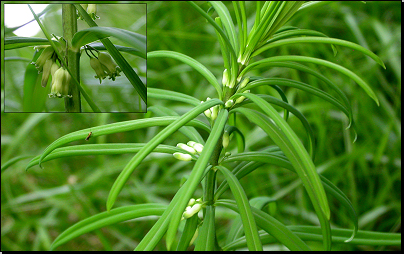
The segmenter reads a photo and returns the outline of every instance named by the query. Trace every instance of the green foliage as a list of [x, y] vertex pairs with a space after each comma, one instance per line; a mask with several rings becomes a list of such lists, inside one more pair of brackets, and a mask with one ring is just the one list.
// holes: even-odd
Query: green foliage
[[[401, 77], [395, 70], [392, 50], [382, 49], [382, 39], [366, 37], [372, 44], [353, 44], [362, 32], [373, 27], [366, 21], [360, 30], [352, 13], [381, 20], [373, 23], [377, 34], [382, 32], [376, 28], [393, 22], [389, 39], [384, 42], [397, 46], [395, 34], [401, 26], [394, 10], [389, 18], [381, 17], [379, 10], [395, 4], [375, 3], [328, 3], [327, 7], [321, 4], [273, 1], [269, 2], [202, 3], [156, 2], [148, 4], [148, 81], [149, 111], [144, 115], [105, 114], [69, 116], [54, 115], [13, 118], [8, 113], [7, 134], [14, 125], [22, 125], [14, 136], [1, 135], [7, 146], [1, 157], [8, 161], [2, 168], [2, 249], [48, 249], [101, 250], [242, 250], [376, 250], [401, 249], [401, 189], [401, 139], [400, 92]], [[199, 215], [183, 216], [192, 199], [200, 199], [198, 207], [203, 208]], [[174, 146], [180, 143], [195, 147], [193, 141], [203, 145], [202, 151], [194, 153]], [[354, 37], [340, 38], [334, 27], [346, 32], [346, 25], [354, 31]], [[192, 161], [176, 160], [171, 154], [177, 152], [189, 154]], [[28, 147], [19, 145], [24, 138], [38, 141]], [[351, 135], [354, 128], [359, 135], [355, 144]], [[43, 120], [46, 131], [32, 131], [40, 128]], [[31, 169], [21, 178], [24, 166]], [[35, 237], [31, 242], [28, 236], [33, 230]], [[50, 128], [57, 121], [60, 128]], [[14, 187], [21, 184], [28, 191]], [[39, 155], [31, 158], [32, 151]]]

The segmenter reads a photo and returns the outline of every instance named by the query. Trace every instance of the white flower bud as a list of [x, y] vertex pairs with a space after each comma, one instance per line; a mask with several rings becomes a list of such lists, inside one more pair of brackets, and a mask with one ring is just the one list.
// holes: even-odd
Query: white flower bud
[[191, 217], [195, 214], [199, 212], [202, 208], [202, 204], [196, 203], [198, 204], [193, 205], [189, 210], [188, 206], [186, 210], [183, 214], [183, 216], [186, 220], [187, 219]]
[[195, 144], [197, 143], [193, 141], [189, 141], [187, 144], [188, 146], [193, 147], [194, 143]]
[[189, 202], [187, 206], [189, 207], [194, 205], [195, 203], [195, 199], [193, 198], [192, 197], [189, 201]]
[[211, 115], [212, 113], [210, 109], [208, 109], [204, 111], [205, 116], [209, 118], [211, 118]]
[[177, 146], [178, 147], [184, 150], [190, 152], [188, 153], [196, 154], [196, 152], [194, 148], [190, 147], [187, 145], [182, 143], [178, 143]]
[[211, 115], [211, 119], [214, 120], [217, 118], [219, 107], [217, 104], [216, 106], [215, 106], [210, 109], [212, 113]]
[[223, 75], [222, 82], [223, 86], [228, 86], [229, 78], [228, 71], [226, 68], [223, 73]]
[[180, 152], [175, 152], [173, 155], [176, 159], [184, 161], [188, 161], [192, 160], [192, 156], [188, 154], [178, 153]]
[[229, 100], [225, 103], [225, 107], [228, 108], [232, 107], [234, 105], [234, 101], [233, 100]]
[[203, 145], [199, 143], [195, 143], [192, 147], [200, 154], [201, 154], [204, 146]]

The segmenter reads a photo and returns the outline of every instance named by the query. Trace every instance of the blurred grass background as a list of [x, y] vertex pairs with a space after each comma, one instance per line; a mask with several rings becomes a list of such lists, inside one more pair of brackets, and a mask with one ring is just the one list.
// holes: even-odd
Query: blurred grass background
[[[138, 94], [122, 72], [114, 81], [108, 79], [103, 79], [101, 85], [98, 78], [94, 78], [96, 72], [90, 67], [89, 58], [83, 50], [80, 60], [80, 76], [85, 90], [102, 112], [139, 112]], [[94, 21], [101, 27], [114, 27], [146, 35], [146, 4], [126, 4], [107, 4], [97, 5], [97, 15], [101, 18]], [[25, 61], [5, 61], [5, 112], [23, 112], [22, 108], [24, 75], [26, 67], [29, 62]], [[52, 8], [49, 12], [42, 16], [41, 20], [49, 32], [59, 36], [63, 36], [62, 23], [62, 4], [53, 4]], [[145, 59], [123, 52], [122, 54], [134, 69], [141, 79], [144, 84], [146, 84], [146, 63]], [[19, 49], [5, 50], [5, 57], [21, 57], [31, 61], [34, 53], [33, 46]], [[65, 112], [64, 104], [63, 100], [59, 99], [47, 98], [44, 112]], [[82, 99], [82, 112], [93, 112], [83, 97]], [[78, 20], [78, 31], [89, 27], [84, 20]], [[128, 46], [123, 42], [115, 38], [110, 37], [111, 42], [117, 45]], [[41, 31], [33, 37], [46, 38]], [[49, 94], [51, 89], [50, 82], [46, 88]], [[16, 36], [11, 33], [4, 35], [7, 37]], [[143, 103], [141, 112], [144, 112], [145, 104]], [[7, 12], [7, 4], [5, 8]]]
[[[380, 101], [380, 108], [364, 92], [358, 85], [344, 76], [326, 68], [313, 66], [341, 87], [351, 101], [359, 139], [353, 144], [354, 133], [346, 129], [347, 118], [331, 105], [313, 96], [294, 89], [285, 89], [289, 102], [305, 115], [315, 131], [317, 148], [315, 164], [321, 173], [341, 189], [351, 200], [358, 214], [360, 229], [382, 232], [401, 232], [401, 2], [371, 2], [333, 2], [303, 11], [292, 19], [287, 25], [320, 31], [329, 36], [355, 42], [375, 52], [386, 64], [386, 71], [362, 54], [337, 46], [338, 54], [334, 57], [330, 45], [292, 45], [268, 51], [257, 58], [286, 54], [293, 54], [324, 58], [352, 70], [365, 80], [375, 91]], [[1, 179], [1, 250], [47, 250], [55, 237], [73, 224], [89, 216], [105, 210], [105, 202], [112, 184], [132, 155], [115, 156], [85, 156], [59, 159], [43, 163], [44, 170], [36, 166], [25, 172], [26, 160], [18, 162], [3, 172]], [[223, 64], [213, 28], [185, 2], [149, 2], [147, 6], [147, 25], [148, 51], [161, 50], [172, 50], [191, 56], [205, 65], [220, 79], [223, 71]], [[150, 109], [147, 114], [5, 114], [2, 103], [1, 124], [1, 149], [2, 165], [10, 159], [22, 155], [38, 155], [55, 139], [70, 132], [102, 124], [154, 116]], [[274, 166], [263, 166], [240, 181], [248, 197], [269, 196], [280, 199], [268, 211], [285, 225], [318, 225], [317, 220], [305, 191], [300, 185], [295, 174]], [[116, 207], [149, 202], [168, 203], [178, 188], [183, 176], [190, 173], [190, 163], [174, 160], [171, 155], [156, 154], [149, 155], [135, 172], [117, 199]], [[148, 86], [182, 92], [203, 100], [214, 95], [215, 91], [197, 72], [173, 59], [150, 59], [147, 67]], [[149, 217], [115, 225], [79, 237], [62, 246], [58, 250], [132, 250], [152, 226], [156, 218]], [[122, 142], [147, 142], [162, 128], [151, 128], [90, 139], [87, 143]], [[327, 90], [317, 79], [296, 71], [282, 68], [259, 69], [249, 74], [256, 76], [293, 78]], [[247, 150], [258, 150], [272, 144], [262, 131], [245, 121], [241, 127], [247, 141]], [[345, 210], [333, 199], [329, 198], [333, 227], [352, 228]], [[218, 208], [216, 224], [219, 243], [226, 239], [234, 214]], [[150, 99], [147, 106], [167, 107], [181, 114], [190, 109], [189, 105]], [[333, 250], [398, 250], [402, 247], [374, 247], [339, 244], [333, 246]], [[289, 123], [307, 145], [306, 134], [297, 119], [291, 115]], [[172, 145], [188, 141], [182, 134], [176, 133], [164, 143]], [[253, 92], [275, 95], [271, 89], [262, 87]], [[308, 242], [313, 249], [322, 249], [321, 242]], [[255, 4], [246, 2], [250, 15], [255, 11]], [[164, 240], [155, 249], [165, 250]], [[235, 152], [235, 139], [228, 148]], [[233, 198], [227, 191], [222, 198]], [[232, 13], [232, 3], [226, 3]], [[266, 249], [278, 249], [273, 244]], [[200, 6], [208, 10], [206, 2]], [[113, 104], [119, 104], [120, 100], [114, 99]], [[200, 188], [196, 193], [196, 197], [202, 193]], [[85, 144], [84, 140], [72, 144]]]

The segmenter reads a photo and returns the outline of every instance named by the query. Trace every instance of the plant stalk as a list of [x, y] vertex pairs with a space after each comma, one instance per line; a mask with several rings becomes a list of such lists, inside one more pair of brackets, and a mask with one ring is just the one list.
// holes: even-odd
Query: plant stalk
[[[71, 4], [62, 4], [62, 13], [63, 31], [63, 35], [67, 43], [67, 50], [66, 61], [68, 65], [67, 67], [70, 71], [74, 78], [79, 81], [80, 79], [79, 65], [80, 53], [73, 51], [71, 43], [73, 36], [77, 31], [77, 22], [76, 11], [75, 7]], [[65, 106], [66, 112], [81, 112], [81, 106], [80, 91], [75, 82], [71, 81], [69, 85], [69, 94], [72, 95], [72, 98], [65, 98]]]

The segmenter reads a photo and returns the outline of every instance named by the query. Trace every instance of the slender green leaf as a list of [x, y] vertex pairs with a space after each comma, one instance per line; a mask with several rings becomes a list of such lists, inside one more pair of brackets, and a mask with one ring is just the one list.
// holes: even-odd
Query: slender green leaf
[[236, 201], [240, 216], [243, 223], [244, 230], [248, 243], [248, 247], [250, 251], [262, 251], [262, 245], [258, 235], [258, 230], [252, 213], [251, 208], [244, 190], [239, 182], [235, 176], [225, 167], [221, 166], [216, 167], [222, 172], [226, 179], [229, 184], [231, 190]]
[[183, 62], [196, 70], [200, 73], [207, 79], [209, 83], [213, 85], [216, 90], [218, 94], [220, 99], [222, 98], [222, 91], [221, 87], [216, 78], [206, 67], [199, 62], [192, 58], [183, 54], [177, 52], [171, 51], [160, 50], [158, 51], [148, 52], [147, 55], [148, 60], [153, 58], [160, 57], [167, 57], [176, 59]]
[[[358, 235], [355, 239], [348, 243], [346, 243], [344, 239], [348, 237], [350, 233], [350, 230], [344, 229], [339, 229], [335, 228], [331, 230], [332, 232], [332, 242], [335, 243], [347, 244], [356, 245], [379, 246], [388, 246], [401, 245], [401, 233], [386, 233], [367, 231], [358, 231]], [[315, 226], [287, 226], [294, 234], [300, 238], [305, 241], [322, 241], [322, 236], [319, 227]], [[222, 247], [224, 251], [233, 250], [246, 247], [247, 243], [245, 237], [242, 237]], [[278, 242], [274, 237], [263, 231], [261, 231], [260, 234], [263, 244], [270, 244]]]
[[[52, 151], [57, 148], [65, 144], [78, 140], [83, 140], [87, 137], [90, 132], [92, 132], [91, 137], [92, 138], [103, 135], [127, 131], [155, 126], [165, 126], [171, 124], [179, 119], [179, 117], [153, 117], [155, 118], [141, 119], [120, 122], [99, 126], [88, 128], [67, 134], [68, 135], [63, 136], [56, 140], [45, 149], [41, 156], [39, 160], [39, 165], [41, 165], [42, 160]], [[192, 120], [187, 124], [197, 127], [201, 128], [209, 132], [209, 127], [205, 124], [197, 120]]]
[[8, 37], [4, 39], [5, 50], [7, 50], [25, 47], [29, 46], [48, 45], [50, 44], [48, 40], [45, 38], [25, 37]]
[[65, 243], [79, 236], [84, 234], [106, 226], [133, 219], [153, 215], [159, 216], [163, 213], [167, 206], [160, 204], [140, 204], [136, 205], [122, 207], [99, 213], [83, 220], [75, 224], [67, 229], [54, 240], [51, 247], [52, 250]]
[[326, 195], [313, 163], [297, 136], [290, 128], [287, 124], [269, 104], [255, 95], [249, 94], [244, 94], [248, 98], [253, 100], [266, 114], [270, 115], [272, 119], [277, 125], [273, 123], [263, 115], [256, 111], [248, 109], [240, 108], [233, 109], [234, 111], [242, 113], [251, 121], [261, 127], [282, 150], [291, 162], [303, 183], [315, 209], [321, 224], [324, 231], [324, 245], [326, 250], [329, 250], [331, 241], [329, 220], [330, 216], [330, 212]]
[[375, 54], [369, 50], [357, 44], [347, 41], [339, 39], [332, 38], [312, 37], [300, 37], [298, 38], [293, 38], [285, 39], [270, 43], [262, 47], [254, 52], [253, 56], [257, 55], [269, 49], [280, 46], [292, 44], [313, 43], [325, 43], [338, 45], [350, 48], [358, 51], [363, 53], [371, 58], [379, 64], [385, 69], [386, 68], [382, 60]]
[[[233, 77], [236, 77], [238, 68], [237, 57], [235, 51], [236, 50], [232, 45], [228, 38], [223, 31], [213, 19], [202, 9], [196, 4], [192, 1], [188, 1], [189, 4], [203, 16], [207, 19], [207, 20], [215, 29], [221, 36], [227, 45], [229, 51], [231, 55], [231, 73]], [[219, 97], [221, 99], [222, 99], [220, 95]]]
[[[304, 127], [308, 135], [309, 139], [309, 153], [312, 158], [314, 158], [315, 146], [314, 148], [315, 140], [314, 133], [310, 125], [304, 115], [294, 107], [289, 104], [282, 101], [274, 97], [266, 95], [257, 95], [261, 98], [265, 100], [270, 103], [280, 106], [291, 112], [300, 120]], [[250, 100], [246, 100], [239, 104], [236, 104], [236, 107], [241, 106], [247, 104], [251, 102]]]
[[34, 157], [31, 155], [20, 155], [22, 156], [13, 157], [15, 158], [11, 159], [5, 163], [1, 165], [1, 172], [5, 171], [8, 168], [19, 161], [29, 158]]
[[335, 106], [343, 112], [351, 120], [353, 117], [351, 109], [345, 106], [338, 100], [334, 97], [318, 88], [314, 87], [302, 82], [288, 79], [280, 78], [268, 78], [256, 80], [250, 83], [244, 88], [240, 92], [240, 93], [247, 89], [251, 89], [258, 86], [265, 85], [273, 85], [288, 86], [296, 88], [310, 93], [321, 98], [322, 99], [329, 102]]
[[198, 224], [199, 219], [197, 214], [194, 215], [186, 220], [183, 232], [179, 240], [179, 242], [177, 246], [176, 251], [186, 251], [190, 244], [190, 242], [196, 232]]
[[204, 215], [203, 225], [199, 228], [198, 237], [196, 241], [195, 247], [194, 251], [213, 251], [214, 249], [215, 237], [216, 237], [215, 228], [215, 208], [210, 205], [205, 207], [206, 211]]
[[[133, 153], [137, 153], [140, 149], [146, 145], [146, 143], [134, 143], [136, 144], [128, 143], [113, 143], [109, 144], [96, 144], [78, 145], [59, 148], [54, 150], [47, 156], [41, 162], [51, 161], [50, 160], [74, 156], [99, 155], [111, 155]], [[190, 154], [195, 161], [197, 158], [196, 156], [184, 150], [177, 147], [166, 145], [158, 145], [153, 151], [153, 152], [173, 154], [173, 153], [178, 152]], [[40, 158], [40, 154], [31, 160], [26, 167], [26, 170], [38, 164]]]
[[146, 52], [146, 37], [142, 35], [129, 31], [122, 29], [111, 27], [92, 27], [78, 31], [73, 37], [72, 40], [72, 44], [73, 50], [78, 51], [80, 47], [95, 41], [98, 40], [103, 39], [107, 37], [112, 36], [124, 42], [143, 53], [145, 56]]
[[[252, 207], [252, 213], [258, 226], [264, 230], [269, 234], [275, 238], [279, 242], [286, 246], [289, 250], [294, 251], [310, 251], [310, 248], [295, 234], [291, 231], [283, 224], [268, 214], [256, 208]], [[225, 207], [237, 212], [239, 212], [237, 206], [234, 201], [230, 200], [218, 200], [214, 205]]]
[[258, 66], [262, 67], [266, 65], [266, 63], [277, 62], [277, 61], [281, 62], [286, 61], [293, 61], [311, 63], [322, 65], [338, 71], [354, 80], [358, 85], [362, 87], [365, 92], [375, 101], [378, 106], [379, 102], [376, 95], [366, 82], [361, 79], [361, 78], [351, 71], [337, 64], [324, 60], [311, 57], [301, 56], [276, 56], [272, 57], [258, 61], [248, 65], [240, 74], [242, 76], [249, 71], [254, 68]]
[[194, 106], [200, 105], [200, 101], [194, 97], [181, 93], [173, 91], [171, 91], [163, 89], [151, 88], [147, 88], [148, 97], [158, 99], [162, 99], [169, 100], [178, 101], [190, 104]]
[[235, 30], [233, 22], [230, 14], [226, 6], [220, 1], [209, 1], [210, 5], [211, 4], [218, 14], [220, 18], [227, 33], [229, 39], [234, 50], [237, 50], [239, 47]]

